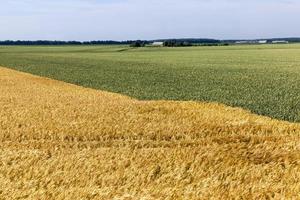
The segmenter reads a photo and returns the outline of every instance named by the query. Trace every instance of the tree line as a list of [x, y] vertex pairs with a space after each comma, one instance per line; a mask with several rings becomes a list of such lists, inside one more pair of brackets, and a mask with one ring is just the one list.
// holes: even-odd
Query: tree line
[[133, 40], [119, 41], [109, 40], [87, 41], [63, 41], [41, 40], [33, 41], [19, 40], [13, 41], [15, 40], [10, 40], [0, 41], [0, 45], [130, 45], [136, 47], [141, 47], [154, 42], [159, 41], [163, 41], [165, 44], [165, 46], [189, 46], [192, 44], [213, 44], [220, 43], [220, 41], [219, 40], [209, 39], [166, 39], [164, 40]]
[[[160, 40], [148, 41], [143, 41], [139, 40], [135, 41], [130, 44], [131, 47], [143, 47], [150, 43], [155, 42], [162, 42], [164, 47], [181, 47], [196, 46], [200, 46], [198, 45], [205, 46], [217, 46], [224, 45], [221, 40], [207, 39], [168, 39], [164, 40]], [[226, 43], [225, 45], [227, 45]]]
[[46, 40], [28, 41], [23, 41], [19, 40], [15, 41], [11, 40], [7, 40], [5, 41], [0, 41], [0, 45], [118, 45], [127, 44], [127, 45], [131, 44], [136, 41], [129, 40], [127, 41], [115, 41], [111, 40], [103, 41], [83, 41], [85, 42], [77, 41], [54, 41]]
[[[129, 45], [133, 47], [142, 47], [148, 44], [150, 44], [154, 42], [163, 42], [165, 47], [166, 46], [170, 47], [191, 46], [213, 46], [228, 45], [240, 40], [222, 40], [195, 38], [184, 38], [182, 39], [171, 39], [149, 40], [132, 40], [120, 41], [108, 40], [86, 41], [54, 41], [48, 40], [26, 41], [20, 40], [14, 41], [12, 40], [0, 41], [0, 45]], [[300, 38], [274, 38], [270, 39], [266, 39], [269, 41], [278, 40], [284, 40], [293, 43], [300, 42]]]

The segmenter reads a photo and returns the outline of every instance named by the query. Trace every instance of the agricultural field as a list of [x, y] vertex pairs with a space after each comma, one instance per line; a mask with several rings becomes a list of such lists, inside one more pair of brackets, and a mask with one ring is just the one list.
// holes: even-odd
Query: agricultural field
[[292, 122], [300, 122], [300, 45], [296, 44], [288, 45], [264, 45], [217, 47], [162, 48], [153, 48], [149, 47], [136, 49], [125, 46], [73, 46], [51, 47], [0, 47], [0, 65], [26, 72], [59, 80], [90, 88], [118, 93], [142, 100], [170, 100], [212, 102], [218, 102], [229, 106], [240, 107], [258, 114]]
[[229, 107], [221, 104], [180, 101], [142, 101], [118, 94], [85, 88], [0, 67], [0, 199], [121, 199], [127, 200], [144, 199], [149, 200], [168, 199], [298, 199], [300, 191], [300, 156], [299, 151], [300, 125], [276, 120], [256, 115], [238, 108]]
[[213, 199], [298, 199], [300, 192], [300, 104], [300, 45], [264, 45], [217, 47], [163, 48], [131, 48], [124, 46], [38, 46], [32, 47], [0, 46], [0, 79], [0, 199], [114, 199], [118, 200]]

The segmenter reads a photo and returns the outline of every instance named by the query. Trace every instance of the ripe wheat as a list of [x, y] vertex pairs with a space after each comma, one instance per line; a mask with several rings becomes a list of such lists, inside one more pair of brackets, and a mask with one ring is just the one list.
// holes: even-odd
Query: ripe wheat
[[0, 68], [0, 199], [150, 199], [238, 199], [299, 198], [300, 190], [300, 125], [271, 119], [255, 115], [241, 109], [212, 103], [159, 101], [140, 101], [121, 95], [84, 88], [3, 68]]

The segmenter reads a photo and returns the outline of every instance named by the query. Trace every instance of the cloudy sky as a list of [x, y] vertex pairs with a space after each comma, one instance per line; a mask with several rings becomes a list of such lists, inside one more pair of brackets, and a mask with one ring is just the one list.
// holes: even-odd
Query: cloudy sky
[[177, 38], [187, 37], [228, 39], [247, 39], [273, 37], [283, 37], [300, 36], [300, 28], [299, 24], [300, 14], [300, 0], [0, 0], [0, 40], [5, 40], [9, 39], [14, 40], [35, 40], [39, 39], [60, 40], [105, 40], [110, 39], [115, 40], [138, 39]]

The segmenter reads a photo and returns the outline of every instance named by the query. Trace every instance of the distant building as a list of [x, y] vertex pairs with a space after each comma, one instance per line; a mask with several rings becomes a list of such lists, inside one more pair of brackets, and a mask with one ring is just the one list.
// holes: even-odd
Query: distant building
[[[237, 41], [234, 43], [239, 44], [265, 44], [269, 43], [268, 40], [240, 40], [242, 41]], [[285, 40], [272, 40], [274, 41], [270, 41], [274, 44], [288, 44], [289, 42]]]
[[247, 41], [236, 41], [236, 44], [246, 44], [250, 42]]
[[259, 42], [256, 40], [247, 40], [243, 41], [236, 41], [236, 44], [256, 44]]
[[152, 46], [163, 46], [164, 42], [154, 42], [153, 41]]
[[259, 40], [258, 43], [261, 44], [266, 44], [267, 42], [267, 40]]
[[274, 44], [288, 44], [289, 42], [285, 40], [276, 40], [271, 42]]

